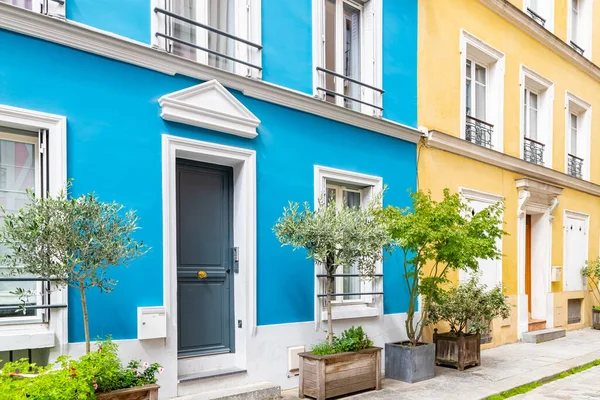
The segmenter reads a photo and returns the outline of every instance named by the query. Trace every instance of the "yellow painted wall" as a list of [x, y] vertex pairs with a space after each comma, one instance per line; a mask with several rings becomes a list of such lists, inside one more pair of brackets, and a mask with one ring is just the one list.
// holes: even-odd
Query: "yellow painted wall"
[[[600, 109], [600, 84], [577, 67], [558, 56], [548, 48], [476, 0], [454, 0], [450, 1], [422, 0], [419, 4], [419, 55], [418, 98], [419, 124], [431, 129], [439, 130], [455, 136], [460, 136], [460, 91], [462, 83], [460, 73], [460, 33], [462, 28], [506, 55], [504, 85], [504, 152], [515, 157], [520, 157], [521, 108], [520, 101], [520, 66], [523, 64], [554, 83], [553, 128], [553, 168], [563, 172], [565, 168], [565, 91], [569, 91], [593, 105], [591, 148], [600, 148], [600, 135], [593, 134], [600, 131], [600, 118], [595, 110]], [[556, 0], [555, 28], [559, 37], [566, 39], [567, 0]], [[593, 11], [597, 21], [595, 29], [596, 35], [594, 57], [600, 59], [600, 7], [596, 6]], [[600, 161], [592, 156], [590, 172], [592, 181], [600, 184]], [[522, 7], [521, 0], [512, 0], [518, 7]]]

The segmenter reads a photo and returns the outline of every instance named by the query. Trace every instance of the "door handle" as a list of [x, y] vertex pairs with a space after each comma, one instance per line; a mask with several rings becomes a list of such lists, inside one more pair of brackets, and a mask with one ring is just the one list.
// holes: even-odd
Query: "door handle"
[[207, 272], [202, 270], [200, 271], [198, 271], [197, 275], [199, 279], [205, 279], [207, 276]]

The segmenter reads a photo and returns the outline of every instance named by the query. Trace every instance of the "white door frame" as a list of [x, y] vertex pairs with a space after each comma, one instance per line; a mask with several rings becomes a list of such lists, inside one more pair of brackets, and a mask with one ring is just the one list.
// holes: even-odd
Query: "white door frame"
[[[162, 180], [163, 202], [164, 302], [167, 312], [167, 349], [174, 359], [172, 365], [177, 365], [177, 376], [194, 374], [214, 370], [233, 368], [246, 369], [247, 338], [256, 331], [256, 164], [256, 151], [162, 134]], [[176, 158], [180, 158], [233, 167], [233, 203], [234, 246], [239, 247], [239, 272], [236, 277], [234, 286], [235, 328], [235, 353], [177, 359], [177, 284], [176, 199]], [[242, 328], [237, 327], [237, 320], [242, 320]]]
[[518, 324], [518, 334], [519, 340], [528, 330], [529, 319], [528, 310], [528, 298], [525, 287], [526, 239], [526, 214], [540, 216], [538, 230], [541, 240], [545, 239], [547, 246], [538, 252], [542, 265], [537, 269], [544, 271], [541, 277], [543, 290], [546, 300], [545, 306], [539, 311], [545, 319], [547, 327], [550, 328], [554, 326], [554, 312], [553, 295], [551, 289], [552, 232], [553, 214], [559, 203], [558, 197], [562, 192], [563, 188], [525, 178], [516, 181], [518, 196], [517, 238], [518, 242], [518, 295], [517, 302]]

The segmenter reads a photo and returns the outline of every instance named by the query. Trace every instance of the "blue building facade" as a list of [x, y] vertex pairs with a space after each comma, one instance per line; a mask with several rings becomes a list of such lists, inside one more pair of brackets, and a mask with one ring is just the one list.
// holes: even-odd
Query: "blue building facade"
[[[294, 354], [324, 338], [321, 284], [315, 276], [319, 269], [300, 252], [280, 245], [271, 230], [289, 200], [314, 202], [328, 189], [339, 191], [340, 196], [355, 196], [363, 204], [386, 184], [384, 204], [409, 205], [408, 190], [416, 188], [416, 143], [421, 135], [416, 128], [417, 0], [376, 0], [230, 1], [224, 10], [209, 0], [190, 2], [82, 0], [0, 3], [0, 142], [3, 158], [33, 174], [19, 181], [15, 176], [3, 190], [47, 187], [52, 194], [73, 178], [73, 194], [94, 192], [104, 201], [116, 201], [138, 212], [141, 228], [137, 234], [152, 250], [129, 267], [112, 271], [119, 284], [111, 294], [91, 292], [88, 298], [91, 337], [110, 335], [119, 342], [123, 356], [162, 363], [166, 372], [160, 377], [161, 397], [167, 398], [266, 381], [288, 388], [297, 386]], [[344, 296], [336, 305], [335, 329], [362, 324], [378, 345], [402, 338], [407, 299], [399, 256], [387, 256], [379, 269], [383, 277], [372, 284], [350, 279], [338, 282], [340, 291], [371, 293], [384, 291], [384, 295]], [[40, 316], [35, 332], [17, 318], [0, 318], [0, 330], [18, 332], [0, 344], [0, 354], [35, 349], [38, 357], [81, 353], [84, 338], [78, 292], [52, 293], [52, 300], [69, 306]], [[188, 277], [198, 269], [206, 269], [214, 287], [197, 287], [201, 277]], [[16, 198], [5, 195], [5, 204], [19, 204]], [[29, 342], [16, 337], [31, 333]], [[211, 251], [223, 245], [224, 252]]]

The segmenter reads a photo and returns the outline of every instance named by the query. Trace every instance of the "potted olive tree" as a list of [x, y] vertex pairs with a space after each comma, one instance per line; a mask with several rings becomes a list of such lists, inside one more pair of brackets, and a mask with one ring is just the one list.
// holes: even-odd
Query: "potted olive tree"
[[[372, 199], [366, 207], [354, 208], [345, 205], [339, 209], [334, 202], [319, 201], [318, 210], [312, 210], [307, 202], [301, 207], [296, 203], [289, 203], [273, 229], [276, 236], [283, 245], [290, 245], [295, 249], [305, 249], [309, 258], [322, 265], [326, 274], [327, 288], [325, 297], [328, 323], [327, 342], [309, 352], [300, 354], [300, 382], [299, 393], [301, 397], [307, 395], [321, 400], [367, 389], [379, 389], [380, 385], [381, 348], [374, 347], [362, 331], [345, 332], [341, 341], [334, 336], [332, 313], [332, 304], [336, 271], [339, 267], [355, 265], [363, 279], [372, 279], [376, 271], [376, 265], [382, 258], [383, 249], [391, 242], [386, 228], [376, 216], [381, 207], [381, 193]], [[340, 368], [345, 371], [344, 375], [333, 373]]]
[[[600, 292], [599, 288], [600, 270], [600, 256], [597, 260], [587, 261], [581, 272], [583, 276], [587, 278], [592, 288], [591, 291], [596, 301], [596, 304], [600, 304]], [[596, 306], [592, 305], [592, 325], [593, 329], [600, 329], [600, 306]]]
[[[445, 188], [442, 200], [438, 202], [433, 200], [430, 193], [419, 191], [412, 193], [412, 206], [403, 210], [389, 205], [381, 214], [382, 219], [388, 227], [389, 233], [403, 255], [404, 274], [409, 296], [409, 300], [405, 325], [408, 341], [385, 344], [385, 375], [390, 378], [405, 381], [410, 383], [432, 378], [434, 374], [435, 345], [421, 342], [423, 331], [429, 320], [429, 311], [432, 303], [438, 296], [441, 285], [448, 283], [448, 272], [456, 270], [477, 271], [479, 259], [497, 259], [502, 256], [496, 247], [496, 240], [504, 235], [501, 219], [503, 204], [499, 203], [491, 206], [479, 212], [475, 212], [458, 194], [452, 194]], [[420, 310], [416, 310], [421, 296]]]
[[480, 365], [480, 347], [481, 339], [480, 332], [486, 329], [491, 321], [498, 317], [508, 318], [510, 314], [510, 307], [507, 302], [500, 285], [489, 290], [486, 285], [480, 284], [478, 276], [474, 274], [469, 280], [456, 286], [440, 290], [435, 300], [430, 304], [429, 315], [429, 322], [436, 324], [440, 322], [445, 322], [449, 324], [450, 332], [438, 334], [436, 328], [433, 337], [435, 346], [436, 364], [455, 367], [461, 371], [466, 367]]
[[[124, 206], [115, 202], [109, 203], [101, 202], [94, 194], [84, 194], [70, 199], [64, 191], [55, 197], [37, 197], [29, 191], [26, 205], [16, 213], [9, 213], [2, 209], [4, 225], [0, 233], [0, 242], [8, 251], [2, 258], [3, 264], [9, 266], [11, 273], [15, 275], [30, 275], [47, 280], [51, 280], [59, 286], [68, 286], [78, 291], [80, 296], [86, 345], [86, 353], [90, 353], [90, 337], [86, 295], [87, 289], [96, 288], [105, 293], [112, 291], [117, 282], [109, 276], [110, 267], [125, 266], [148, 251], [146, 245], [137, 241], [133, 234], [138, 228], [138, 219], [134, 211], [125, 211]], [[28, 297], [38, 295], [18, 288], [16, 292], [20, 297], [25, 311]]]

